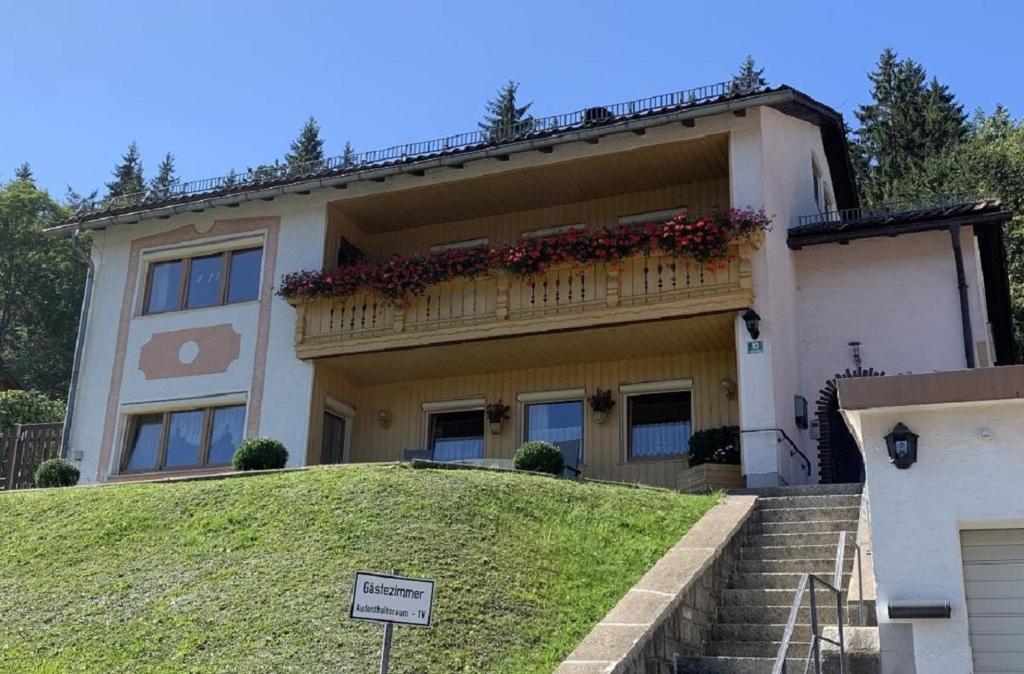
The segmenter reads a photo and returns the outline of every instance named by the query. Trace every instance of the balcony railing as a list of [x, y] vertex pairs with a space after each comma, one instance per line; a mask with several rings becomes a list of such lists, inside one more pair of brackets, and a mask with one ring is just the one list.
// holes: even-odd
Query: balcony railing
[[933, 196], [920, 199], [883, 202], [856, 208], [819, 212], [798, 217], [796, 225], [797, 229], [821, 225], [850, 224], [865, 220], [889, 217], [893, 218], [938, 211], [967, 209], [992, 200], [976, 194], [947, 194]]
[[301, 356], [317, 356], [474, 338], [474, 331], [489, 332], [498, 327], [513, 335], [555, 327], [580, 327], [633, 320], [678, 316], [718, 309], [735, 309], [750, 302], [750, 243], [734, 243], [729, 260], [712, 269], [664, 254], [641, 255], [613, 263], [580, 266], [567, 264], [553, 267], [536, 278], [517, 278], [501, 273], [474, 279], [461, 279], [435, 285], [403, 307], [396, 307], [366, 293], [344, 298], [327, 298], [297, 301], [296, 347]]

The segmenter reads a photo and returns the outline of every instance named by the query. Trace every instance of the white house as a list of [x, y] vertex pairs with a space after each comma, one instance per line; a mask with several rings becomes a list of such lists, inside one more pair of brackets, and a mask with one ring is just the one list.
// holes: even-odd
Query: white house
[[[178, 185], [170, 193], [130, 195], [108, 201], [55, 229], [59, 233], [92, 232], [92, 271], [66, 443], [66, 454], [80, 463], [84, 482], [104, 482], [223, 471], [242, 437], [264, 435], [281, 439], [290, 450], [289, 465], [394, 460], [413, 455], [466, 459], [508, 459], [526, 439], [554, 440], [585, 476], [672, 486], [685, 467], [691, 433], [721, 426], [739, 427], [744, 480], [752, 486], [863, 480], [863, 461], [839, 415], [834, 378], [989, 367], [1014, 362], [1001, 224], [1009, 217], [995, 200], [961, 200], [860, 211], [839, 113], [789, 86], [752, 89], [725, 83], [520, 124], [273, 171]], [[628, 231], [663, 232], [666, 222], [695, 227], [723, 245], [711, 254], [675, 229], [676, 252], [642, 243], [610, 255], [607, 239]], [[523, 274], [510, 273], [516, 255], [567, 244], [574, 236], [586, 250]], [[609, 391], [615, 404], [609, 414], [594, 413], [585, 399], [598, 390]], [[728, 216], [728, 208], [763, 210], [771, 228], [727, 229], [757, 221], [755, 215]], [[498, 402], [509, 406], [507, 419], [490, 427], [484, 410]], [[380, 269], [388, 263], [400, 293], [382, 295]], [[465, 251], [473, 276], [460, 275], [452, 250]], [[707, 225], [722, 211], [728, 237]], [[489, 254], [502, 261], [490, 270], [479, 266]], [[376, 285], [359, 284], [360, 275], [375, 274]], [[284, 274], [308, 273], [284, 286]]]

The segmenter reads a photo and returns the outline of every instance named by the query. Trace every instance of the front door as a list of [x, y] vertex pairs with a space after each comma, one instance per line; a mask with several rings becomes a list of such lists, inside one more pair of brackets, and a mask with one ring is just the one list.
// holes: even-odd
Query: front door
[[334, 464], [343, 462], [344, 456], [347, 420], [343, 417], [326, 410], [324, 414], [323, 425], [321, 460], [321, 464]]
[[836, 409], [830, 410], [829, 437], [832, 454], [832, 483], [857, 483], [864, 482], [864, 464], [861, 452], [853, 436], [839, 412], [837, 405]]

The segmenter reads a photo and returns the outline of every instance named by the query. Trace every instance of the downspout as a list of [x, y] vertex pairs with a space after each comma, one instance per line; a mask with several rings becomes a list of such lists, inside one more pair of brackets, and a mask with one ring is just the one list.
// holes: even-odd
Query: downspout
[[62, 458], [67, 459], [69, 454], [70, 435], [76, 404], [83, 348], [91, 305], [91, 298], [95, 267], [91, 256], [79, 247], [79, 239], [81, 231], [80, 227], [74, 231], [72, 245], [74, 253], [87, 264], [87, 269], [75, 348], [64, 423], [62, 434], [61, 450], [60, 454]]
[[976, 367], [974, 351], [974, 343], [971, 324], [968, 294], [961, 244], [961, 228], [959, 224], [951, 224], [948, 229], [950, 234], [956, 268], [958, 284], [962, 330], [967, 368], [971, 369]]

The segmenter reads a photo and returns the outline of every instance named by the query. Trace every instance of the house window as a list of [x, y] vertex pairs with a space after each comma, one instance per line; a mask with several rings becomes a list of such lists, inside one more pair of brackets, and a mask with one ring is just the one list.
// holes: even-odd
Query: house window
[[154, 262], [149, 267], [142, 313], [151, 314], [186, 309], [200, 308], [254, 300], [258, 298], [263, 248], [249, 248], [206, 255]]
[[581, 222], [579, 223], [548, 227], [541, 228], [525, 231], [521, 233], [522, 238], [541, 238], [569, 233], [572, 231], [582, 231], [586, 229], [586, 223]]
[[454, 461], [472, 459], [480, 459], [484, 457], [484, 412], [482, 408], [432, 412], [428, 414], [428, 447], [432, 452], [432, 458], [436, 461]]
[[470, 249], [480, 247], [485, 247], [489, 245], [489, 238], [485, 237], [477, 238], [450, 242], [432, 245], [429, 252], [434, 253], [452, 250]]
[[617, 221], [619, 226], [627, 226], [654, 223], [664, 223], [678, 215], [687, 215], [688, 208], [685, 204], [677, 207], [663, 210], [638, 213], [620, 216]]
[[242, 439], [246, 405], [229, 405], [133, 415], [129, 417], [126, 452], [121, 472], [146, 472], [229, 465], [236, 449]]
[[583, 400], [571, 400], [569, 401], [560, 401], [528, 403], [524, 405], [524, 440], [529, 441], [535, 440], [544, 441], [559, 447], [565, 459], [566, 464], [575, 468], [582, 462], [583, 434]]
[[624, 410], [625, 414], [626, 451], [628, 460], [638, 460], [680, 457], [686, 453], [692, 429], [692, 392], [688, 381], [684, 383], [647, 384], [621, 387], [625, 398]]

